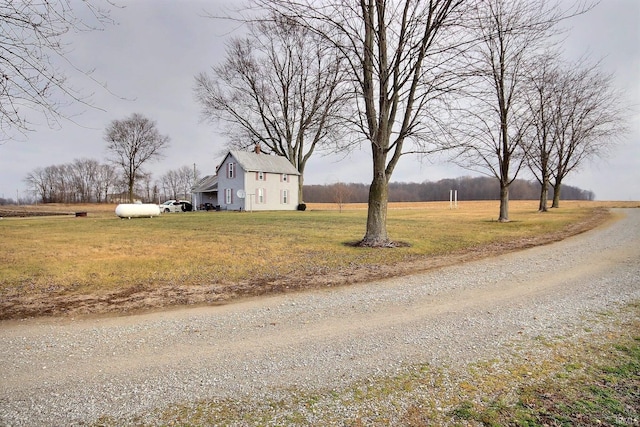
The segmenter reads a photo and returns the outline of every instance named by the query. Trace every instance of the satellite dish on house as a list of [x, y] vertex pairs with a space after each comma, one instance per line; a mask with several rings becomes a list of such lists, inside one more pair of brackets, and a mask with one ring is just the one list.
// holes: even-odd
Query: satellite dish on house
[[245, 191], [241, 189], [240, 188], [237, 192], [237, 196], [241, 199], [244, 199], [246, 194], [245, 195]]

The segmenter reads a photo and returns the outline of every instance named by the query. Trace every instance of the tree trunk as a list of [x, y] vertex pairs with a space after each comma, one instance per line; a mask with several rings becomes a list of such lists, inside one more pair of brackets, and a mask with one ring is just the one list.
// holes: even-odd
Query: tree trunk
[[129, 203], [134, 203], [134, 180], [130, 179], [128, 183], [128, 193]]
[[559, 208], [560, 206], [560, 199], [561, 183], [560, 181], [556, 181], [554, 185], [554, 195], [552, 204], [552, 208]]
[[371, 185], [369, 189], [368, 204], [368, 212], [365, 236], [360, 243], [360, 246], [375, 247], [389, 246], [390, 242], [388, 236], [386, 225], [388, 200], [388, 181], [386, 173], [386, 156], [383, 150], [372, 144], [373, 154], [373, 177]]
[[549, 177], [545, 176], [542, 183], [541, 190], [539, 205], [539, 212], [546, 212], [548, 211], [547, 206], [548, 201], [548, 197]]
[[509, 222], [509, 185], [501, 181], [500, 184], [500, 215], [498, 221], [501, 222]]
[[362, 246], [375, 247], [386, 246], [390, 243], [388, 237], [386, 225], [388, 198], [388, 186], [386, 178], [383, 174], [375, 174], [369, 190], [368, 203], [368, 212], [366, 228], [366, 233], [360, 244]]
[[298, 181], [298, 202], [299, 204], [304, 203], [303, 195], [304, 177], [303, 172], [299, 171], [300, 173]]

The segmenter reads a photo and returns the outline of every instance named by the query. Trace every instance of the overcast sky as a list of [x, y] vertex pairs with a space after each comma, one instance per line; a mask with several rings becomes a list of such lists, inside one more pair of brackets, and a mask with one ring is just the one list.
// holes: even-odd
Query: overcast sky
[[[172, 169], [195, 164], [202, 174], [213, 174], [225, 147], [225, 139], [214, 126], [200, 122], [200, 109], [193, 96], [194, 75], [223, 60], [225, 41], [233, 30], [231, 24], [202, 17], [204, 9], [215, 13], [225, 2], [221, 0], [145, 0], [121, 1], [126, 7], [113, 10], [112, 15], [117, 24], [98, 32], [71, 34], [68, 40], [71, 44], [70, 59], [81, 69], [94, 69], [94, 79], [108, 84], [108, 92], [77, 72], [68, 71], [69, 82], [86, 93], [93, 92], [93, 103], [103, 110], [82, 108], [83, 114], [75, 118], [76, 123], [62, 121], [60, 130], [41, 126], [20, 141], [9, 141], [0, 145], [0, 197], [15, 199], [27, 194], [24, 177], [36, 168], [69, 163], [76, 159], [89, 158], [106, 163], [104, 129], [113, 119], [122, 119], [135, 112], [155, 120], [160, 133], [171, 136], [171, 145], [163, 159], [146, 167], [157, 178]], [[632, 131], [606, 160], [587, 165], [567, 178], [565, 183], [593, 191], [598, 200], [640, 200], [640, 25], [640, 0], [603, 0], [594, 10], [571, 21], [571, 32], [565, 46], [568, 55], [577, 57], [587, 53], [594, 59], [602, 58], [603, 71], [615, 73], [615, 85], [626, 93], [628, 103], [636, 105], [630, 124]], [[337, 181], [371, 183], [371, 167], [367, 146], [346, 158], [332, 157], [312, 157], [305, 174], [306, 184], [325, 184]], [[472, 174], [447, 163], [420, 163], [418, 159], [405, 156], [395, 170], [392, 181], [411, 182], [433, 181]]]

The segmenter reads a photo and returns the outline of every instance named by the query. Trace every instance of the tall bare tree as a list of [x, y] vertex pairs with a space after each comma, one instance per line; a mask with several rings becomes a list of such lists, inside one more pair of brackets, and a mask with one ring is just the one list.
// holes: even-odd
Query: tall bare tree
[[529, 113], [532, 117], [532, 125], [528, 136], [530, 144], [526, 154], [526, 161], [529, 169], [541, 186], [539, 201], [539, 211], [545, 213], [548, 209], [548, 194], [551, 178], [551, 168], [554, 163], [555, 146], [557, 141], [556, 125], [556, 118], [562, 107], [558, 102], [564, 96], [561, 83], [562, 76], [557, 55], [549, 53], [541, 56], [536, 62], [540, 65], [534, 69], [529, 77], [529, 88], [526, 98]]
[[259, 143], [263, 152], [286, 157], [300, 173], [298, 192], [300, 203], [303, 199], [304, 171], [307, 163], [316, 150], [326, 149], [331, 143], [340, 144], [339, 114], [343, 114], [345, 106], [344, 71], [342, 60], [337, 51], [322, 43], [318, 35], [298, 25], [292, 20], [272, 15], [270, 19], [249, 23], [250, 31], [246, 37], [233, 39], [227, 44], [226, 59], [223, 63], [213, 67], [211, 73], [202, 73], [196, 76], [195, 96], [202, 106], [203, 117], [207, 120], [225, 123], [230, 147], [243, 149]]
[[[96, 4], [102, 0], [75, 2], [68, 0], [0, 0], [0, 142], [13, 138], [16, 132], [23, 134], [32, 129], [33, 121], [27, 111], [42, 115], [50, 126], [64, 116], [63, 107], [70, 102], [88, 103], [87, 97], [68, 83], [65, 74], [56, 63], [61, 59], [77, 71], [82, 71], [70, 64], [67, 57], [68, 47], [64, 40], [64, 35], [71, 31], [87, 31], [102, 27], [111, 21], [107, 9]], [[82, 20], [77, 17], [88, 10], [91, 19]]]
[[613, 87], [612, 76], [600, 71], [598, 64], [588, 65], [585, 60], [567, 67], [560, 78], [560, 87], [557, 91], [555, 123], [556, 140], [554, 146], [554, 163], [551, 167], [554, 191], [552, 207], [559, 208], [562, 182], [567, 175], [583, 166], [585, 162], [596, 157], [605, 157], [610, 151], [612, 145], [629, 130], [626, 122], [628, 108], [623, 101], [623, 95]]
[[436, 119], [442, 96], [451, 90], [451, 75], [447, 71], [453, 48], [463, 43], [461, 28], [455, 26], [464, 11], [464, 0], [431, 0], [399, 1], [363, 0], [356, 2], [345, 0], [333, 0], [320, 3], [309, 0], [257, 0], [259, 5], [293, 20], [322, 36], [325, 41], [340, 50], [346, 61], [354, 89], [354, 100], [358, 113], [354, 125], [371, 149], [372, 179], [369, 190], [366, 232], [360, 244], [364, 246], [393, 246], [387, 232], [388, 185], [391, 177], [402, 155], [410, 153], [429, 153], [437, 140], [434, 130], [440, 125]]
[[532, 70], [539, 65], [535, 59], [538, 52], [553, 45], [553, 36], [557, 34], [559, 22], [585, 10], [583, 2], [576, 2], [570, 10], [561, 9], [557, 3], [544, 0], [535, 1], [523, 0], [479, 0], [473, 27], [478, 42], [471, 56], [472, 61], [468, 68], [474, 79], [469, 90], [469, 108], [465, 110], [464, 126], [468, 143], [462, 155], [457, 158], [457, 162], [467, 168], [481, 171], [497, 178], [500, 184], [500, 199], [499, 222], [509, 222], [509, 186], [516, 178], [524, 163], [529, 141], [526, 136], [533, 121], [526, 103], [528, 78]]
[[112, 121], [106, 129], [104, 138], [107, 143], [107, 150], [110, 156], [109, 160], [122, 169], [124, 179], [127, 184], [129, 201], [133, 203], [135, 182], [144, 173], [143, 166], [148, 162], [162, 157], [162, 151], [169, 146], [169, 137], [159, 133], [156, 122], [136, 113], [125, 119]]
[[48, 181], [48, 175], [46, 169], [39, 167], [28, 173], [24, 179], [24, 182], [32, 189], [30, 190], [37, 200], [44, 202], [48, 202], [50, 197], [49, 192], [51, 187]]
[[69, 171], [71, 179], [71, 184], [74, 191], [74, 202], [88, 203], [93, 201], [93, 190], [97, 176], [99, 165], [98, 160], [84, 158], [82, 159], [76, 159], [70, 164]]

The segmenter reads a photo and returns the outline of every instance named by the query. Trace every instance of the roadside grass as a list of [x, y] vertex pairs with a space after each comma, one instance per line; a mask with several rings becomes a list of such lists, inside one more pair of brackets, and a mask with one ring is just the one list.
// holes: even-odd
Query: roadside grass
[[318, 425], [366, 426], [586, 426], [640, 426], [640, 300], [621, 308], [620, 312], [587, 320], [593, 327], [592, 332], [574, 332], [573, 337], [529, 338], [517, 344], [518, 349], [494, 358], [465, 365], [435, 366], [420, 364], [409, 366], [400, 374], [389, 377], [371, 377], [346, 386], [327, 390], [306, 390], [295, 388], [274, 391], [273, 396], [211, 399], [174, 405], [126, 420], [104, 417], [93, 425], [108, 426], [127, 424], [196, 426], [205, 425], [313, 426]]
[[[257, 285], [275, 281], [291, 275], [301, 278], [322, 274], [340, 274], [354, 267], [374, 270], [382, 266], [392, 266], [400, 262], [413, 262], [493, 244], [499, 244], [558, 232], [589, 217], [595, 207], [586, 203], [566, 202], [564, 208], [541, 214], [536, 212], [536, 201], [510, 203], [512, 222], [504, 224], [496, 222], [497, 202], [462, 202], [457, 209], [449, 209], [449, 203], [391, 204], [388, 215], [388, 230], [393, 240], [405, 242], [409, 246], [388, 250], [357, 248], [349, 244], [362, 239], [366, 222], [366, 209], [355, 208], [339, 211], [319, 205], [304, 212], [203, 212], [164, 214], [160, 217], [123, 220], [115, 217], [112, 206], [89, 207], [89, 217], [58, 216], [25, 218], [6, 218], [0, 221], [0, 235], [4, 243], [0, 248], [0, 296], [50, 294], [96, 294], [142, 286], [150, 290], [157, 286], [204, 286], [215, 284], [253, 283]], [[81, 209], [70, 205], [57, 209]]]

